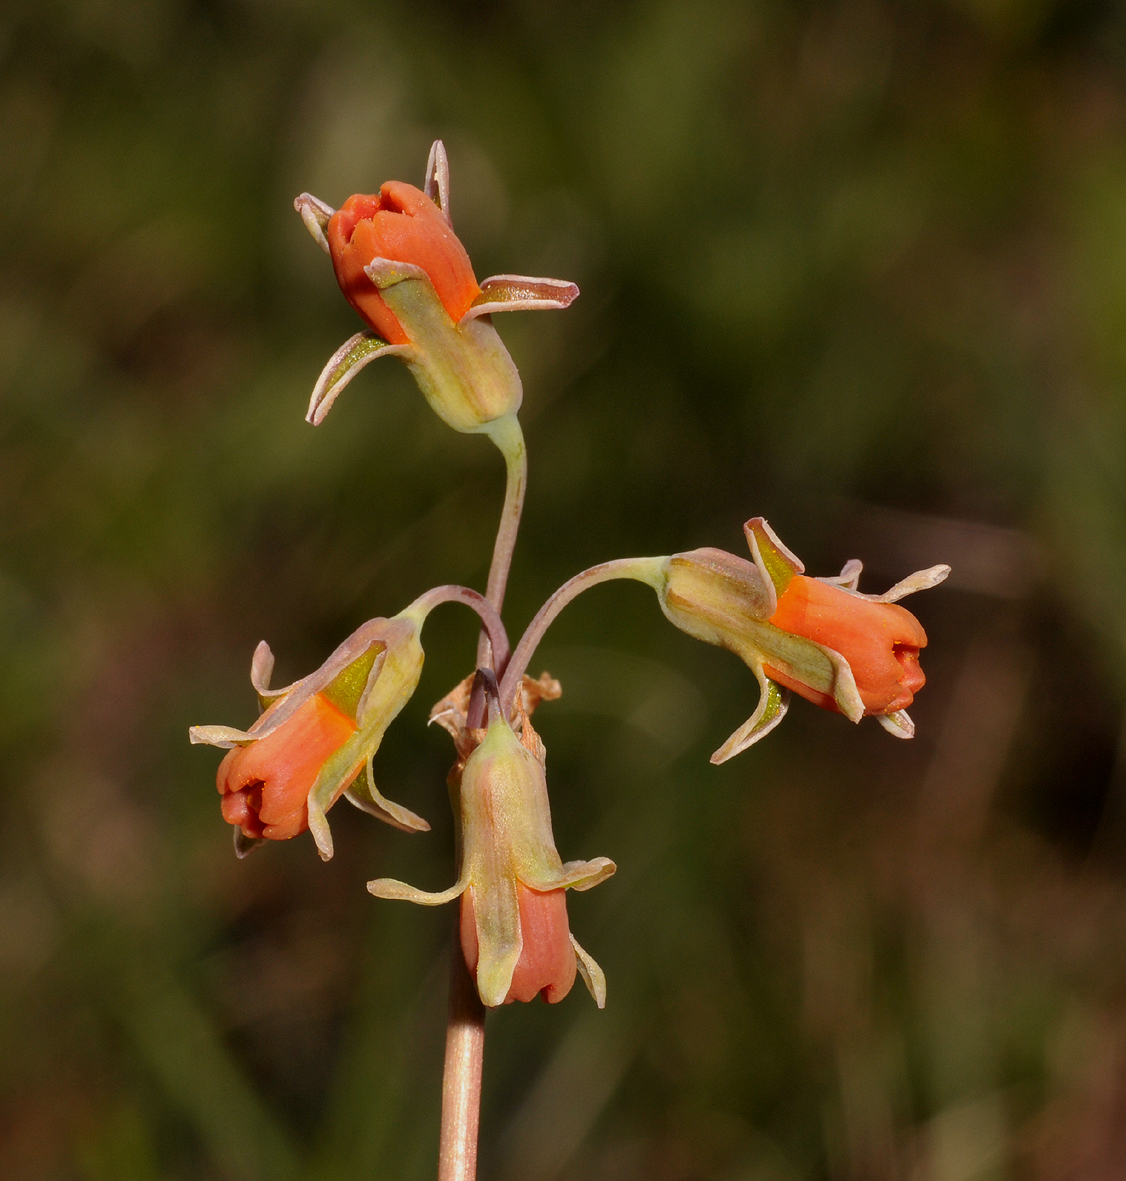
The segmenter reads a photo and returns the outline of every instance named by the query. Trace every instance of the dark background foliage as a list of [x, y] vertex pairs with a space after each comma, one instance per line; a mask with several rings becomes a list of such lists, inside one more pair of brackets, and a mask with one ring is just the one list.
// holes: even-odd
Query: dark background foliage
[[392, 177], [420, 182], [430, 139], [443, 136], [452, 160], [454, 218], [481, 275], [511, 271], [576, 279], [584, 295], [568, 313], [508, 316], [499, 326], [523, 371], [532, 484], [506, 612], [515, 632], [566, 576], [607, 557], [742, 544], [741, 521], [761, 512], [816, 574], [862, 556], [868, 591], [939, 560], [955, 567], [948, 585], [913, 602], [931, 637], [913, 744], [798, 703], [779, 732], [720, 769], [706, 757], [754, 707], [754, 678], [736, 659], [671, 629], [641, 586], [599, 588], [559, 619], [535, 663], [561, 678], [566, 695], [539, 714], [563, 858], [613, 856], [619, 875], [570, 905], [573, 928], [610, 977], [610, 1006], [599, 1014], [580, 987], [561, 1006], [513, 1006], [490, 1017], [481, 1176], [506, 1181], [757, 1181], [1119, 1178], [1126, 1153], [1126, 782], [1120, 750], [1126, 628], [1126, 17], [1095, 0], [693, 0], [320, 3], [309, 0], [11, 0], [0, 16], [0, 729], [4, 854], [0, 875], [0, 1173], [29, 1181], [360, 1181], [433, 1176], [449, 915], [370, 899], [363, 881], [386, 874], [438, 889], [452, 881], [446, 735], [423, 727], [428, 706], [469, 670], [472, 619], [446, 608], [428, 625], [424, 681], [376, 760], [383, 790], [433, 820], [433, 834], [408, 838], [341, 805], [331, 816], [339, 853], [323, 866], [306, 836], [235, 862], [212, 785], [217, 753], [186, 745], [189, 723], [250, 723], [249, 654], [267, 636], [283, 683], [310, 670], [354, 627], [442, 581], [482, 585], [502, 490], [502, 464], [487, 442], [445, 429], [393, 361], [368, 368], [317, 431], [301, 419], [321, 363], [358, 325], [290, 204], [305, 189], [335, 205]]

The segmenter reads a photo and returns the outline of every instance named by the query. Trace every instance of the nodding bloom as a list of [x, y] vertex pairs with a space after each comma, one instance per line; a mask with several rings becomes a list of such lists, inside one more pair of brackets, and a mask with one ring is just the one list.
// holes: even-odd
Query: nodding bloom
[[744, 525], [752, 561], [709, 547], [665, 559], [657, 590], [666, 617], [687, 633], [736, 652], [755, 673], [762, 692], [755, 713], [712, 755], [712, 763], [723, 762], [764, 736], [780, 722], [788, 707], [789, 689], [822, 707], [842, 713], [854, 722], [872, 715], [895, 737], [910, 738], [915, 730], [906, 708], [925, 681], [918, 658], [928, 639], [919, 621], [896, 601], [911, 593], [937, 585], [949, 574], [950, 566], [938, 565], [911, 575], [880, 596], [857, 591], [862, 565], [850, 560], [837, 578], [806, 578], [803, 564], [782, 544], [763, 518], [753, 518]]
[[314, 389], [307, 417], [314, 425], [322, 421], [337, 396], [360, 369], [380, 355], [394, 355], [407, 364], [433, 409], [451, 426], [460, 431], [501, 436], [522, 402], [522, 388], [517, 370], [490, 321], [493, 312], [567, 307], [579, 293], [576, 285], [560, 280], [498, 274], [478, 284], [469, 257], [453, 230], [449, 212], [449, 167], [441, 140], [432, 146], [423, 190], [397, 180], [383, 184], [378, 194], [352, 196], [338, 211], [305, 192], [294, 203], [311, 234], [331, 258], [342, 292], [370, 329], [351, 337], [328, 361]]
[[264, 712], [246, 732], [225, 726], [192, 727], [191, 741], [228, 749], [216, 775], [224, 819], [235, 827], [235, 850], [241, 857], [264, 840], [285, 840], [311, 828], [321, 858], [331, 858], [334, 846], [325, 814], [342, 794], [357, 807], [407, 831], [427, 830], [427, 821], [382, 796], [375, 786], [371, 762], [386, 730], [417, 687], [424, 656], [418, 637], [423, 615], [411, 607], [394, 618], [370, 620], [344, 641], [316, 672], [282, 689], [268, 688], [275, 659], [265, 641], [258, 645], [252, 662], [251, 679]]
[[387, 878], [367, 883], [375, 896], [435, 906], [461, 898], [460, 926], [462, 949], [482, 1001], [487, 1006], [533, 999], [537, 994], [552, 1003], [568, 994], [577, 973], [581, 974], [600, 1008], [605, 1002], [605, 977], [596, 962], [578, 945], [568, 928], [565, 889], [588, 890], [614, 873], [615, 865], [606, 858], [563, 864], [554, 844], [544, 767], [544, 748], [522, 709], [519, 738], [499, 707], [495, 678], [486, 669], [478, 673], [486, 685], [489, 717], [485, 735], [450, 779], [459, 818], [460, 872], [457, 883], [446, 892], [428, 893]]

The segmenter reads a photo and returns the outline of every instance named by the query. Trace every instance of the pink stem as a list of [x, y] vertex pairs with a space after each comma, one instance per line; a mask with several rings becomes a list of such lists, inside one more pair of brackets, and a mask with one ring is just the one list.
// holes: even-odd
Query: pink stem
[[473, 609], [483, 621], [482, 636], [497, 655], [499, 667], [504, 668], [508, 660], [510, 648], [505, 628], [497, 610], [485, 596], [469, 588], [448, 584], [431, 589], [417, 599], [412, 605], [426, 613], [443, 602], [459, 602]]
[[443, 1082], [438, 1181], [475, 1181], [485, 1030], [485, 1008], [479, 998], [476, 985], [466, 966], [460, 940], [459, 921], [455, 919], [451, 952], [448, 1017]]
[[665, 557], [649, 558], [618, 559], [594, 566], [576, 575], [561, 586], [545, 603], [529, 625], [508, 662], [500, 686], [501, 707], [506, 717], [510, 714], [528, 663], [547, 629], [563, 608], [582, 592], [597, 584], [614, 579], [634, 579], [657, 587]]

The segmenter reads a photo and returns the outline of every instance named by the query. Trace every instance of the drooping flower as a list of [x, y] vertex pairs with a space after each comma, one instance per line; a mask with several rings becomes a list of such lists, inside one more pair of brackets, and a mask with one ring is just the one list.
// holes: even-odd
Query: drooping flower
[[716, 549], [700, 549], [666, 558], [656, 587], [663, 611], [671, 621], [687, 633], [736, 652], [755, 673], [762, 692], [755, 713], [712, 755], [712, 763], [723, 762], [764, 736], [780, 722], [788, 707], [789, 689], [823, 707], [840, 712], [854, 722], [872, 715], [891, 733], [904, 739], [913, 736], [914, 726], [905, 709], [926, 680], [919, 665], [919, 651], [928, 640], [915, 616], [895, 603], [904, 596], [940, 583], [949, 574], [950, 566], [938, 565], [912, 575], [881, 595], [861, 594], [857, 588], [862, 565], [850, 560], [837, 578], [806, 578], [803, 564], [781, 543], [763, 518], [753, 518], [744, 525], [752, 556], [750, 561]]
[[605, 978], [600, 968], [570, 934], [566, 910], [565, 889], [588, 890], [612, 874], [616, 866], [606, 858], [563, 864], [554, 844], [544, 768], [544, 748], [525, 713], [520, 709], [520, 738], [500, 710], [494, 674], [484, 669], [477, 674], [485, 681], [489, 714], [487, 731], [450, 778], [459, 820], [460, 872], [457, 883], [447, 891], [432, 894], [386, 878], [367, 883], [375, 896], [435, 906], [461, 898], [460, 930], [463, 953], [484, 1005], [532, 1000], [537, 994], [549, 1002], [559, 1001], [570, 989], [578, 972], [601, 1008], [605, 1000]]
[[458, 431], [504, 436], [523, 398], [519, 374], [490, 320], [493, 312], [567, 307], [579, 293], [574, 283], [551, 279], [498, 274], [477, 284], [468, 255], [453, 230], [449, 212], [449, 168], [441, 140], [432, 146], [423, 190], [402, 182], [386, 182], [376, 195], [354, 195], [337, 211], [306, 192], [294, 202], [311, 234], [331, 257], [342, 292], [371, 329], [353, 336], [329, 359], [314, 389], [307, 417], [314, 424], [321, 422], [339, 393], [364, 366], [379, 356], [395, 355], [407, 364], [434, 411]]
[[430, 827], [421, 817], [383, 797], [376, 787], [371, 763], [386, 730], [416, 688], [424, 659], [418, 632], [424, 615], [413, 606], [393, 618], [370, 620], [344, 641], [316, 672], [282, 689], [268, 688], [275, 659], [265, 641], [258, 645], [252, 662], [251, 679], [264, 712], [247, 731], [221, 726], [192, 727], [191, 741], [228, 749], [216, 775], [224, 819], [235, 827], [235, 851], [242, 856], [261, 841], [289, 839], [310, 828], [322, 859], [330, 859], [334, 846], [325, 814], [342, 794], [360, 808], [406, 831], [422, 831]]

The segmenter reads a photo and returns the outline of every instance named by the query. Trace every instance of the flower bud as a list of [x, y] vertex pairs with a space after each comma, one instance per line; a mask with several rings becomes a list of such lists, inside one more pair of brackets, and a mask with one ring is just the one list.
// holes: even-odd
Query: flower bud
[[451, 781], [460, 821], [461, 870], [457, 884], [447, 891], [433, 895], [385, 878], [367, 884], [373, 895], [435, 905], [461, 898], [460, 928], [463, 953], [484, 1005], [491, 1006], [541, 996], [550, 1003], [564, 998], [580, 972], [601, 1008], [605, 997], [605, 982], [600, 968], [570, 936], [564, 890], [592, 888], [614, 872], [616, 866], [606, 858], [562, 864], [553, 839], [541, 744], [526, 716], [521, 717], [521, 737], [517, 737], [498, 705], [495, 679], [485, 670], [490, 720], [484, 736]]
[[385, 182], [378, 195], [353, 195], [329, 220], [326, 235], [337, 280], [347, 300], [378, 335], [393, 344], [406, 344], [411, 338], [365, 270], [376, 258], [415, 265], [425, 272], [450, 320], [459, 322], [480, 292], [468, 255], [452, 229], [448, 218], [424, 192], [405, 182]]
[[523, 392], [518, 372], [490, 319], [494, 311], [567, 307], [579, 293], [576, 285], [558, 280], [499, 274], [478, 285], [468, 255], [454, 232], [449, 215], [448, 166], [443, 146], [437, 140], [432, 148], [424, 191], [397, 180], [383, 184], [378, 194], [354, 195], [337, 211], [306, 193], [294, 203], [317, 242], [330, 254], [341, 291], [371, 330], [352, 337], [331, 357], [314, 388], [307, 417], [314, 424], [321, 422], [340, 392], [359, 371], [378, 356], [395, 355], [407, 365], [434, 411], [456, 431], [492, 434], [505, 451]]
[[224, 819], [235, 827], [235, 851], [241, 856], [263, 840], [285, 840], [310, 828], [322, 859], [330, 859], [334, 847], [325, 814], [342, 794], [358, 807], [399, 828], [414, 832], [430, 827], [419, 816], [382, 796], [375, 787], [371, 762], [387, 728], [414, 691], [421, 673], [423, 653], [418, 636], [420, 618], [411, 608], [392, 619], [371, 619], [348, 638], [317, 671], [283, 689], [269, 689], [274, 659], [266, 642], [259, 644], [252, 663], [251, 680], [265, 711], [247, 732], [223, 726], [192, 727], [190, 740], [228, 749], [216, 775]]
[[943, 581], [950, 569], [943, 565], [916, 573], [881, 596], [863, 595], [856, 589], [862, 564], [851, 560], [837, 579], [805, 578], [801, 562], [780, 542], [763, 518], [753, 518], [745, 527], [753, 562], [716, 549], [701, 549], [666, 558], [658, 594], [665, 615], [677, 626], [695, 637], [733, 650], [754, 671], [762, 691], [756, 712], [711, 758], [722, 763], [768, 733], [786, 714], [789, 689], [823, 707], [840, 712], [856, 723], [865, 715], [876, 716], [883, 726], [898, 737], [912, 737], [915, 728], [905, 710], [925, 681], [917, 656], [928, 640], [918, 620], [894, 600]]

